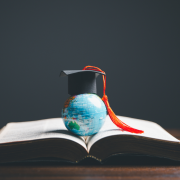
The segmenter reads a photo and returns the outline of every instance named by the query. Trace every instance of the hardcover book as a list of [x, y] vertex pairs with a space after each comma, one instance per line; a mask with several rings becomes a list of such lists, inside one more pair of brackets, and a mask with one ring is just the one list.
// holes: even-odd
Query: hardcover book
[[114, 125], [108, 115], [103, 126], [97, 134], [88, 137], [76, 136], [67, 130], [61, 118], [56, 118], [24, 122], [17, 122], [9, 123], [0, 130], [0, 163], [17, 162], [39, 159], [54, 159], [77, 163], [86, 158], [93, 158], [102, 163], [108, 158], [115, 155], [125, 155], [129, 154], [140, 155], [145, 155], [157, 157], [162, 157], [175, 160], [180, 160], [180, 141], [170, 134], [159, 125], [150, 121], [137, 119], [128, 117], [118, 116], [123, 122], [135, 128], [143, 130], [144, 134], [137, 134], [124, 131]]

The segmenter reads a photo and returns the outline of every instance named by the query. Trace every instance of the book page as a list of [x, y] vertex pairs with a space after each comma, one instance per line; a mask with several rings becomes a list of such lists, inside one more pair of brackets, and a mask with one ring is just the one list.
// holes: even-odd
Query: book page
[[122, 130], [115, 125], [108, 116], [107, 116], [106, 120], [103, 126], [98, 133], [90, 137], [89, 136], [87, 140], [87, 144], [88, 152], [89, 152], [92, 145], [99, 140], [106, 137], [116, 135], [131, 135], [147, 137], [152, 138], [169, 141], [179, 142], [179, 140], [172, 136], [159, 125], [153, 122], [144, 120], [141, 120], [133, 118], [121, 116], [117, 116], [118, 118], [128, 125], [134, 128], [141, 130], [145, 131], [144, 132], [143, 134], [138, 134], [132, 133]]
[[87, 150], [86, 145], [84, 140], [83, 137], [76, 136], [69, 131], [68, 131], [63, 122], [62, 118], [53, 118], [51, 119], [47, 119], [34, 121], [22, 122], [8, 123], [2, 130], [0, 134], [0, 144], [4, 143], [19, 142], [25, 141], [42, 139], [51, 138], [58, 138], [67, 139], [75, 142], [79, 144], [85, 148]]

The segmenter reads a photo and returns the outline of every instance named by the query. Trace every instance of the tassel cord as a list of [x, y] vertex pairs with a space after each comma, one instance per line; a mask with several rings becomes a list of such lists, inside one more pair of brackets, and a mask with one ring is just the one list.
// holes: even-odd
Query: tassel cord
[[93, 66], [86, 66], [82, 69], [85, 70], [91, 70], [98, 71], [104, 73], [103, 75], [102, 73], [103, 83], [103, 95], [102, 99], [104, 102], [107, 109], [108, 114], [113, 123], [118, 127], [124, 130], [129, 132], [134, 133], [140, 134], [144, 132], [144, 131], [133, 128], [123, 122], [119, 119], [117, 117], [111, 108], [109, 104], [108, 98], [106, 94], [105, 95], [106, 85], [106, 77], [105, 72], [100, 69], [100, 68]]

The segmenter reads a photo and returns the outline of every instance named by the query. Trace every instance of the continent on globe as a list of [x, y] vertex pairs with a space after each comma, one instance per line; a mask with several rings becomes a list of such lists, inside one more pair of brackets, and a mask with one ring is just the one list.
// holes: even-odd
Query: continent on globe
[[70, 129], [74, 129], [79, 130], [80, 128], [80, 126], [74, 121], [75, 122], [71, 121], [70, 121], [68, 125]]
[[70, 102], [72, 102], [73, 99], [75, 99], [75, 96], [73, 96], [69, 98], [65, 101], [63, 110], [68, 107]]

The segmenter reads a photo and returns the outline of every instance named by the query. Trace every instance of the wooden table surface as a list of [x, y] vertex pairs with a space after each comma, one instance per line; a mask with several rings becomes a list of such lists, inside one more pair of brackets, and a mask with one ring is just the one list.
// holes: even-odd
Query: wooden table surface
[[[82, 162], [81, 164], [75, 165], [62, 163], [62, 164], [49, 163], [43, 164], [45, 163], [27, 164], [24, 163], [16, 164], [0, 165], [0, 180], [6, 179], [11, 180], [9, 179], [32, 180], [36, 179], [40, 180], [44, 179], [51, 180], [63, 179], [68, 180], [68, 179], [81, 180], [88, 180], [95, 179], [99, 180], [103, 179], [103, 180], [126, 179], [134, 180], [145, 179], [160, 179], [158, 180], [180, 179], [180, 162], [165, 159], [161, 158], [145, 157], [138, 157], [130, 156], [125, 158], [119, 157], [115, 157], [111, 159], [105, 164], [101, 165], [89, 158], [89, 162]], [[171, 134], [180, 139], [180, 130], [171, 129], [173, 130], [168, 130]]]

